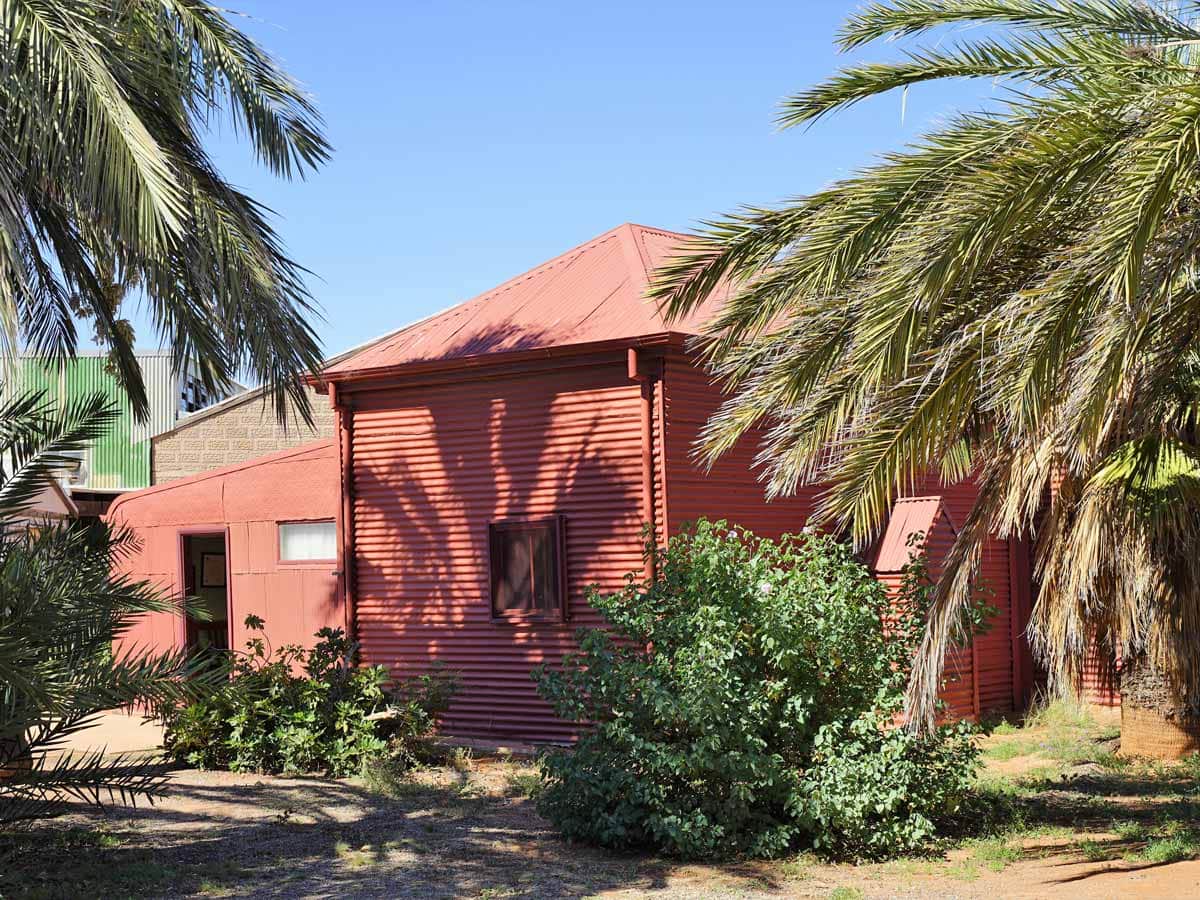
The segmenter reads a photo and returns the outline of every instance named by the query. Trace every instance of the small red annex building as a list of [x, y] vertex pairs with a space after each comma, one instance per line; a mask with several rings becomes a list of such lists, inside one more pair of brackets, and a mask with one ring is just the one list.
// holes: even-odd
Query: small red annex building
[[208, 609], [211, 619], [203, 621], [162, 614], [144, 616], [122, 640], [130, 644], [162, 648], [197, 645], [241, 648], [249, 636], [243, 622], [251, 614], [264, 619], [271, 644], [312, 644], [313, 634], [323, 626], [346, 627], [345, 605], [337, 565], [338, 455], [335, 441], [325, 440], [120, 496], [111, 506], [105, 518], [115, 525], [132, 530], [138, 539], [137, 550], [118, 561], [121, 573], [152, 582], [173, 594], [195, 595]]
[[[568, 738], [570, 731], [537, 695], [529, 670], [572, 649], [574, 629], [599, 622], [584, 600], [587, 585], [615, 591], [641, 563], [642, 526], [649, 521], [660, 541], [696, 517], [725, 518], [768, 537], [801, 530], [813, 507], [813, 492], [768, 503], [752, 469], [756, 441], [747, 440], [706, 473], [691, 458], [698, 431], [720, 401], [719, 392], [686, 349], [689, 338], [718, 305], [716, 298], [689, 320], [667, 326], [645, 294], [652, 273], [684, 239], [677, 234], [626, 223], [457, 307], [410, 326], [334, 364], [322, 376], [338, 414], [342, 474], [341, 557], [347, 570], [346, 611], [368, 662], [383, 664], [400, 676], [426, 671], [436, 661], [461, 674], [462, 689], [444, 723], [447, 732], [463, 736], [547, 741]], [[994, 540], [986, 551], [982, 573], [999, 613], [988, 632], [948, 662], [947, 702], [960, 715], [1013, 710], [1027, 699], [1030, 679], [1022, 634], [1028, 617], [1030, 578], [1027, 546]], [[932, 483], [919, 501], [901, 500], [880, 549], [879, 577], [895, 580], [908, 533], [929, 531], [931, 543], [949, 542], [955, 523], [964, 521], [976, 490], [971, 482], [944, 487]]]

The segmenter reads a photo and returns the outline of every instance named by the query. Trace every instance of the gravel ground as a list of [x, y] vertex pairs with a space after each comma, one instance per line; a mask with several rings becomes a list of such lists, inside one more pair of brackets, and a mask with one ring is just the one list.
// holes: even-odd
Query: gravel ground
[[186, 770], [172, 774], [168, 792], [155, 806], [104, 814], [80, 813], [46, 823], [22, 835], [0, 836], [0, 898], [206, 896], [214, 897], [569, 898], [597, 896], [675, 898], [835, 897], [971, 898], [1024, 897], [1200, 897], [1200, 862], [1139, 863], [1118, 859], [1088, 861], [1071, 833], [1025, 840], [997, 866], [978, 850], [964, 849], [935, 860], [907, 860], [876, 866], [832, 866], [809, 860], [722, 866], [686, 865], [644, 856], [613, 854], [563, 843], [537, 814], [528, 794], [533, 770], [514, 762], [464, 760], [459, 766], [424, 770], [411, 777], [365, 783], [307, 778], [279, 778]]

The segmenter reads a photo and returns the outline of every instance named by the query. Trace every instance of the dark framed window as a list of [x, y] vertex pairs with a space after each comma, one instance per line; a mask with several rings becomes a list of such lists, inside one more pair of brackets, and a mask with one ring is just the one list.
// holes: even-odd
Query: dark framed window
[[489, 559], [491, 616], [495, 621], [563, 621], [566, 616], [565, 565], [565, 523], [562, 515], [538, 519], [494, 522], [489, 525]]

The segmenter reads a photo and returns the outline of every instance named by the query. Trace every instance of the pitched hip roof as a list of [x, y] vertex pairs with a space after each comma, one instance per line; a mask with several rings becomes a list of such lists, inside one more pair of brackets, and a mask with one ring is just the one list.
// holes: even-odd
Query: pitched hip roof
[[321, 377], [336, 377], [414, 364], [463, 359], [491, 354], [593, 344], [675, 333], [696, 334], [716, 310], [716, 299], [712, 297], [686, 318], [667, 324], [646, 291], [656, 269], [680, 251], [688, 235], [626, 223], [474, 298], [388, 335], [328, 366]]

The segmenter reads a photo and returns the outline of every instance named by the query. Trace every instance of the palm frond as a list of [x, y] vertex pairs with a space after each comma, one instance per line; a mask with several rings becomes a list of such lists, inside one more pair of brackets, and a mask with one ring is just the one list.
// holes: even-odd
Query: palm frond
[[43, 393], [33, 393], [19, 396], [0, 405], [0, 521], [22, 513], [46, 487], [48, 481], [75, 461], [71, 454], [84, 449], [103, 434], [116, 416], [116, 411], [101, 394], [84, 395], [59, 408], [47, 402]]
[[998, 25], [1066, 33], [1088, 33], [1121, 34], [1130, 38], [1156, 41], [1191, 40], [1200, 39], [1200, 32], [1156, 4], [1139, 0], [891, 0], [870, 3], [849, 16], [838, 33], [838, 44], [846, 51], [883, 38], [911, 36], [946, 25]]
[[228, 385], [247, 372], [273, 391], [279, 415], [294, 407], [307, 419], [308, 397], [298, 380], [320, 365], [321, 353], [310, 320], [316, 307], [305, 286], [306, 271], [287, 256], [263, 209], [223, 179], [204, 150], [203, 136], [227, 114], [265, 168], [282, 177], [303, 177], [327, 160], [330, 152], [314, 102], [261, 47], [237, 29], [223, 11], [199, 0], [137, 1], [115, 5], [57, 0], [15, 0], [0, 11], [0, 155], [6, 174], [0, 182], [0, 330], [10, 358], [22, 343], [49, 355], [69, 356], [77, 343], [69, 305], [83, 309], [108, 347], [137, 416], [149, 415], [144, 385], [133, 355], [134, 334], [120, 319], [96, 267], [112, 263], [144, 291], [153, 327], [174, 351], [177, 365], [199, 370], [210, 388]]
[[897, 494], [932, 477], [976, 479], [980, 494], [948, 558], [908, 697], [914, 723], [932, 721], [947, 647], [980, 572], [979, 561], [990, 536], [1035, 536], [1040, 590], [1030, 629], [1031, 644], [1057, 686], [1071, 687], [1095, 647], [1153, 660], [1195, 708], [1200, 708], [1200, 485], [1200, 363], [1194, 348], [1200, 336], [1200, 236], [1193, 221], [1200, 202], [1200, 113], [1194, 24], [1165, 6], [1122, 0], [895, 0], [871, 4], [851, 19], [841, 37], [846, 48], [946, 27], [982, 25], [979, 36], [908, 50], [899, 61], [856, 64], [784, 105], [785, 123], [803, 123], [891, 89], [949, 77], [998, 77], [1007, 88], [1003, 100], [985, 112], [963, 115], [859, 173], [776, 209], [749, 210], [703, 225], [696, 244], [662, 269], [653, 291], [667, 314], [685, 315], [714, 292], [727, 299], [698, 348], [730, 395], [704, 430], [700, 454], [708, 463], [753, 434], [760, 440], [757, 458], [770, 492], [820, 489], [819, 519], [864, 541], [877, 531]]

